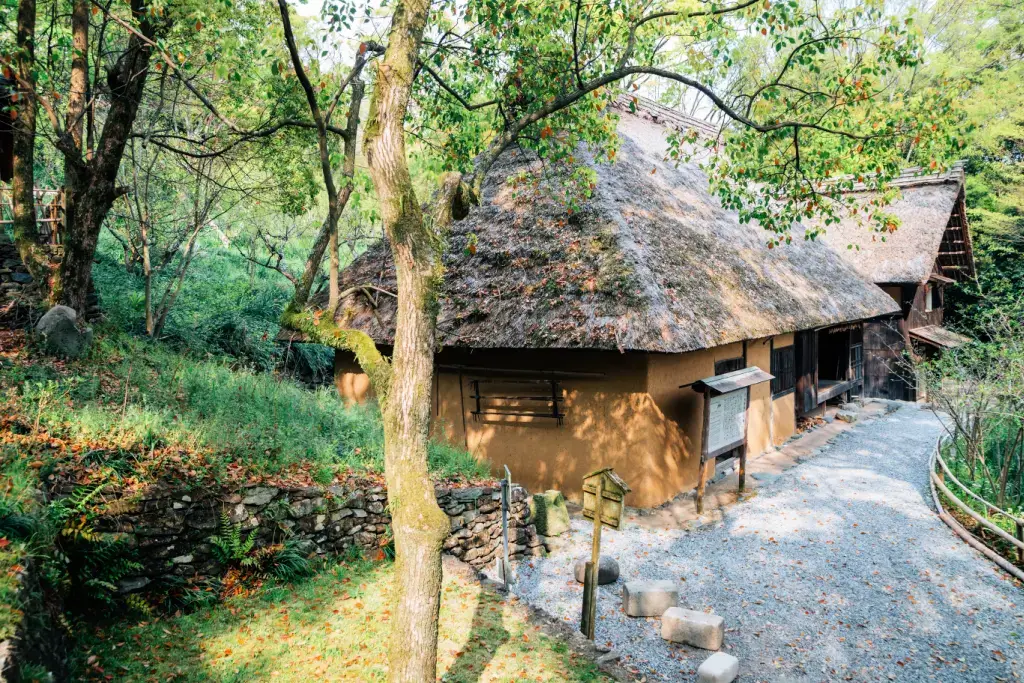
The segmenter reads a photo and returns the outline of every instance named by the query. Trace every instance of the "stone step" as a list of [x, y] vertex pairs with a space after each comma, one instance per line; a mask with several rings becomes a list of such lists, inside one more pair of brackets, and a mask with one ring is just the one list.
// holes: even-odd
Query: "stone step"
[[697, 671], [697, 683], [732, 683], [738, 675], [739, 663], [737, 658], [729, 654], [717, 651], [701, 664]]
[[721, 616], [677, 607], [673, 607], [666, 610], [662, 616], [662, 638], [671, 642], [681, 643], [708, 650], [716, 651], [721, 648], [724, 636], [724, 620]]
[[623, 606], [627, 615], [637, 617], [660, 616], [667, 610], [678, 606], [679, 592], [678, 584], [669, 580], [656, 580], [654, 581], [635, 581], [626, 583], [623, 592]]

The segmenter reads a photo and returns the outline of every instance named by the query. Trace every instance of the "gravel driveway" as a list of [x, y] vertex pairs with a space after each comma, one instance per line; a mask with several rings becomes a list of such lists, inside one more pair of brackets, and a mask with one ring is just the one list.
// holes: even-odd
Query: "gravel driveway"
[[[603, 551], [618, 559], [623, 573], [618, 583], [600, 589], [597, 642], [610, 643], [626, 667], [656, 680], [693, 680], [696, 668], [709, 653], [667, 643], [660, 638], [660, 620], [627, 618], [621, 608], [621, 584], [634, 579], [675, 579], [681, 583], [681, 606], [718, 613], [726, 618], [726, 650], [740, 658], [740, 681], [1017, 681], [1024, 672], [1024, 593], [990, 563], [956, 537], [933, 513], [925, 464], [941, 427], [931, 413], [910, 405], [840, 436], [828, 450], [761, 487], [757, 495], [728, 509], [722, 522], [690, 532], [645, 530], [634, 526], [603, 534]], [[571, 548], [518, 567], [515, 592], [541, 609], [578, 627], [582, 588], [572, 579], [572, 558], [589, 554], [589, 524], [574, 520]]]

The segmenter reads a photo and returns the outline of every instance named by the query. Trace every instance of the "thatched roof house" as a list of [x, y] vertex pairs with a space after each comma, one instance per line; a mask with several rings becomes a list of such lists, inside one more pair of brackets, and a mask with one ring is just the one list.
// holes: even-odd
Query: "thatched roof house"
[[[973, 261], [969, 232], [960, 228], [966, 225], [964, 214], [964, 170], [960, 163], [943, 172], [930, 174], [919, 168], [908, 168], [894, 183], [900, 190], [900, 196], [882, 211], [898, 218], [899, 226], [893, 233], [883, 234], [870, 232], [857, 217], [848, 216], [838, 224], [829, 226], [819, 239], [837, 250], [866, 277], [878, 284], [923, 284], [936, 272], [945, 277], [973, 277]], [[872, 192], [862, 189], [853, 193], [864, 206], [873, 196]]]
[[[446, 272], [438, 321], [438, 341], [446, 347], [600, 349], [678, 353], [739, 341], [868, 318], [894, 311], [893, 302], [825, 244], [797, 239], [784, 248], [766, 249], [768, 235], [756, 226], [739, 224], [736, 213], [723, 210], [709, 192], [707, 178], [694, 163], [677, 166], [666, 160], [665, 126], [624, 110], [619, 127], [621, 146], [613, 164], [596, 164], [583, 152], [580, 163], [589, 163], [598, 175], [592, 196], [578, 213], [567, 216], [561, 174], [541, 180], [538, 186], [515, 180], [520, 174], [540, 175], [543, 166], [531, 152], [510, 150], [495, 165], [485, 180], [481, 205], [453, 227], [444, 259]], [[339, 306], [338, 322], [364, 331], [382, 345], [393, 342], [396, 300], [385, 296], [369, 297], [357, 290]], [[394, 268], [387, 245], [378, 242], [343, 272], [342, 290], [367, 284], [393, 291]]]
[[[898, 198], [882, 210], [899, 220], [897, 230], [887, 234], [872, 233], [855, 218], [849, 216], [837, 225], [828, 226], [819, 240], [831, 246], [865, 276], [875, 283], [901, 306], [900, 317], [891, 321], [869, 323], [865, 328], [866, 373], [864, 391], [867, 396], [909, 400], [917, 399], [916, 379], [904, 368], [903, 351], [916, 349], [927, 355], [965, 343], [968, 339], [944, 328], [945, 288], [955, 282], [972, 279], [975, 273], [972, 243], [966, 217], [964, 168], [956, 163], [945, 172], [929, 173], [920, 168], [909, 168], [893, 183], [901, 190]], [[852, 192], [861, 205], [868, 205], [874, 195], [861, 186]]]
[[[769, 251], [766, 233], [758, 226], [740, 224], [735, 213], [722, 209], [697, 165], [666, 162], [668, 129], [695, 127], [701, 134], [714, 135], [713, 127], [644, 101], [638, 113], [621, 110], [621, 145], [613, 164], [596, 164], [584, 150], [577, 157], [594, 171], [592, 193], [574, 213], [566, 211], [564, 176], [542, 166], [531, 153], [519, 149], [506, 152], [485, 179], [481, 204], [453, 226], [444, 256], [445, 280], [441, 291], [433, 405], [435, 434], [463, 446], [500, 471], [504, 464], [530, 489], [557, 488], [576, 499], [584, 474], [611, 465], [632, 486], [629, 505], [653, 506], [695, 486], [699, 471], [712, 472], [736, 453], [727, 442], [716, 445], [714, 429], [740, 418], [746, 452], [756, 453], [793, 435], [798, 414], [859, 389], [863, 382], [862, 321], [899, 314], [900, 306], [825, 242], [797, 240]], [[394, 338], [395, 299], [378, 290], [394, 291], [394, 267], [385, 244], [372, 246], [342, 272], [342, 288], [351, 291], [338, 308], [337, 323], [366, 332], [387, 352]], [[711, 377], [754, 366], [765, 371], [736, 404], [741, 414], [704, 424], [705, 397], [690, 388]], [[338, 388], [351, 399], [366, 398], [369, 384], [348, 353], [337, 353], [335, 371]], [[708, 399], [709, 415], [718, 408]]]

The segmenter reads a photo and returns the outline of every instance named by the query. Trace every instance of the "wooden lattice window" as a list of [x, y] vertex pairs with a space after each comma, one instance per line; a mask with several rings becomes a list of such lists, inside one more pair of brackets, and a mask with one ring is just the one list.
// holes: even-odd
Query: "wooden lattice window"
[[796, 380], [795, 367], [795, 345], [772, 349], [770, 373], [775, 377], [771, 380], [771, 387], [773, 399], [795, 391]]
[[745, 366], [745, 360], [741, 357], [720, 360], [715, 362], [715, 376], [743, 369]]
[[863, 344], [853, 344], [850, 348], [850, 366], [853, 380], [859, 381], [863, 381]]
[[475, 399], [475, 408], [471, 413], [477, 420], [482, 416], [507, 417], [511, 423], [515, 417], [542, 418], [551, 418], [556, 420], [560, 426], [565, 415], [562, 409], [563, 397], [560, 381], [552, 379], [513, 379], [495, 378], [470, 380], [474, 391], [470, 398]]

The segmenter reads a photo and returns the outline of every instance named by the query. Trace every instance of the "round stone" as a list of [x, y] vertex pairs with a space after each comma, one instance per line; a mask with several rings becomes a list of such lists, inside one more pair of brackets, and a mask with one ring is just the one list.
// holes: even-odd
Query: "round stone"
[[[619, 578], [620, 570], [618, 563], [614, 558], [607, 556], [601, 556], [599, 561], [598, 578], [598, 584], [603, 585], [614, 583]], [[589, 558], [584, 558], [576, 561], [574, 568], [575, 579], [580, 583], [584, 583], [585, 579], [586, 565], [590, 560]]]

